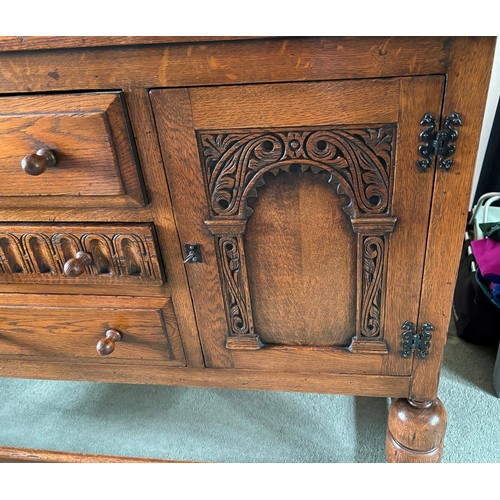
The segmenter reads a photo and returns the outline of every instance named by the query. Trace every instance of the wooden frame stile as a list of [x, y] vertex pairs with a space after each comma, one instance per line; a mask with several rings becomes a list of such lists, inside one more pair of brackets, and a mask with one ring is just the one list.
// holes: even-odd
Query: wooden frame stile
[[440, 371], [451, 313], [451, 307], [457, 272], [464, 226], [466, 221], [477, 148], [488, 87], [495, 44], [495, 38], [460, 37], [455, 39], [451, 50], [443, 108], [442, 118], [458, 111], [463, 119], [459, 148], [454, 156], [455, 163], [450, 171], [444, 171], [435, 166], [434, 186], [419, 311], [418, 326], [421, 330], [425, 324], [431, 324], [434, 330], [431, 350], [423, 360], [414, 355], [409, 399], [398, 399], [393, 401], [390, 408], [386, 444], [387, 460], [393, 462], [435, 462], [441, 459], [447, 422], [446, 410], [437, 395]]

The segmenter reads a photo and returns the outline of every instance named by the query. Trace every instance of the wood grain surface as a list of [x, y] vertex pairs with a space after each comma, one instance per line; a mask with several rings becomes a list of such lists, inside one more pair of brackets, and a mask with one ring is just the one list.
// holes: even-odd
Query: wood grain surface
[[[125, 92], [127, 105], [130, 115], [132, 131], [136, 139], [138, 154], [144, 169], [144, 176], [147, 187], [151, 210], [150, 220], [154, 220], [156, 233], [159, 241], [166, 273], [168, 277], [167, 284], [167, 293], [171, 296], [183, 342], [189, 366], [202, 367], [204, 363], [186, 272], [183, 262], [184, 258], [176, 226], [157, 135], [150, 101], [147, 89], [136, 89]], [[113, 214], [108, 213], [108, 217]]]
[[449, 173], [436, 169], [433, 193], [433, 201], [429, 224], [422, 292], [420, 301], [419, 324], [429, 322], [435, 327], [429, 357], [422, 361], [415, 359], [413, 370], [413, 381], [411, 397], [417, 400], [433, 400], [437, 394], [440, 368], [451, 314], [451, 308], [467, 215], [476, 156], [488, 86], [495, 43], [495, 38], [458, 38], [454, 43], [445, 96], [443, 111], [443, 117], [457, 111], [462, 116], [463, 125], [460, 129], [456, 152], [454, 156], [455, 163]]
[[[419, 136], [422, 129], [420, 122], [424, 113], [431, 111], [439, 115], [442, 103], [444, 80], [442, 76], [406, 78], [401, 80], [400, 109], [398, 121], [398, 137], [397, 154], [393, 192], [393, 214], [399, 218], [389, 244], [386, 307], [384, 324], [387, 332], [394, 332], [400, 341], [393, 343], [393, 348], [400, 354], [402, 326], [405, 321], [417, 322], [419, 306], [419, 291], [421, 287], [428, 221], [432, 195], [433, 171], [421, 172], [416, 165]], [[385, 373], [411, 373], [412, 360], [398, 356], [386, 357], [384, 369]]]
[[397, 399], [392, 401], [389, 411], [388, 426], [386, 438], [386, 454], [388, 463], [432, 463], [439, 462], [444, 448], [444, 437], [447, 425], [447, 416], [442, 402], [438, 399], [427, 402], [410, 402], [405, 399]]
[[148, 458], [117, 456], [91, 454], [60, 451], [6, 447], [0, 447], [0, 463], [186, 463], [181, 461], [167, 460], [163, 460]]
[[306, 173], [290, 173], [280, 172], [275, 179], [271, 173], [253, 203], [254, 212], [249, 220], [245, 241], [245, 246], [252, 305], [256, 331], [264, 343], [280, 345], [338, 346], [349, 346], [356, 327], [356, 239], [348, 217], [341, 208], [345, 202], [327, 182], [329, 176]]
[[214, 85], [232, 85], [240, 83], [254, 83], [352, 79], [437, 74], [444, 74], [447, 70], [452, 37], [316, 37], [260, 40], [249, 40], [157, 46], [75, 49], [69, 51], [18, 52], [0, 53], [0, 93], [38, 92], [83, 89], [99, 90]]
[[267, 37], [237, 36], [132, 36], [0, 36], [0, 51], [39, 50], [77, 48], [85, 47], [90, 48], [95, 47], [129, 45], [162, 44], [204, 42], [227, 40], [240, 40]]
[[21, 361], [17, 360], [3, 360], [0, 364], [0, 377], [33, 378], [103, 382], [198, 387], [215, 387], [231, 389], [268, 390], [314, 393], [337, 394], [382, 397], [407, 397], [411, 378], [407, 376], [388, 376], [364, 374], [333, 374], [313, 372], [305, 373], [284, 372], [279, 374], [275, 372], [263, 370], [260, 366], [257, 370], [195, 368], [184, 368], [151, 366], [146, 369], [145, 365], [123, 364], [85, 363], [32, 361], [27, 359]]
[[[0, 279], [1, 348], [0, 376], [13, 377], [316, 392], [409, 398], [418, 405], [399, 400], [405, 422], [395, 422], [398, 405], [392, 404], [387, 448], [390, 461], [435, 461], [440, 458], [444, 425], [434, 434], [428, 422], [446, 422], [437, 400], [438, 382], [495, 42], [491, 37], [0, 37], [0, 213], [4, 226], [79, 225], [84, 232], [94, 225], [154, 225], [167, 283], [136, 287], [96, 282], [76, 287], [39, 280], [31, 284]], [[433, 167], [422, 173], [417, 167], [422, 116], [429, 111], [441, 118], [457, 111], [462, 117], [454, 165], [449, 173]], [[428, 358], [400, 357], [401, 327], [407, 319], [418, 326], [430, 321], [435, 328]], [[20, 160], [42, 148], [54, 149], [58, 162], [37, 177], [25, 174]], [[111, 355], [96, 359], [88, 352], [110, 327], [126, 332]], [[338, 182], [340, 196], [322, 181], [313, 157], [345, 154], [352, 154], [327, 171]], [[32, 245], [15, 258], [28, 259], [40, 271], [52, 257], [33, 239]], [[318, 140], [307, 146], [313, 132], [334, 135], [342, 127], [352, 149]], [[183, 264], [185, 243], [200, 244], [203, 264]], [[277, 152], [281, 140], [287, 165], [266, 166], [265, 160]], [[309, 147], [308, 167], [298, 168], [294, 159]], [[11, 269], [12, 252], [5, 246], [0, 266]], [[263, 164], [276, 179], [254, 174]], [[271, 132], [274, 143], [260, 136]], [[164, 347], [167, 334], [172, 354]]]
[[[0, 98], [0, 207], [23, 207], [139, 206], [144, 204], [142, 180], [129, 133], [126, 114], [120, 92], [71, 94], [62, 95], [6, 97]], [[50, 149], [56, 155], [56, 164], [37, 177], [27, 175], [21, 168], [21, 160], [42, 148]]]
[[[253, 134], [258, 129], [271, 132], [291, 130], [301, 124], [321, 130], [329, 121], [362, 128], [374, 123], [395, 122], [408, 114], [416, 124], [409, 126], [405, 120], [398, 130], [396, 168], [396, 207], [403, 214], [394, 231], [394, 247], [389, 243], [389, 254], [381, 255], [393, 284], [386, 301], [383, 280], [379, 310], [387, 301], [389, 325], [380, 346], [371, 347], [360, 338], [350, 354], [340, 349], [315, 354], [319, 371], [344, 373], [362, 365], [370, 373], [410, 374], [411, 362], [400, 357], [401, 326], [409, 318], [417, 319], [417, 298], [422, 272], [426, 225], [430, 204], [432, 175], [422, 176], [415, 165], [421, 116], [429, 109], [439, 112], [443, 81], [440, 77], [426, 78], [377, 80], [191, 89], [188, 97], [185, 90], [153, 90], [151, 95], [167, 167], [167, 175], [182, 240], [200, 243], [206, 257], [203, 265], [187, 267], [203, 345], [209, 367], [228, 366], [229, 361], [239, 368], [254, 368], [259, 365], [301, 371], [315, 355], [311, 350], [280, 349], [279, 345], [320, 347], [325, 346], [348, 347], [353, 336], [359, 335], [362, 311], [372, 307], [363, 302], [363, 293], [355, 291], [355, 277], [362, 291], [364, 274], [363, 251], [363, 239], [356, 240], [355, 231], [375, 235], [391, 231], [398, 214], [390, 205], [391, 228], [383, 219], [370, 218], [363, 222], [352, 216], [352, 226], [342, 208], [346, 198], [339, 200], [334, 191], [310, 185], [297, 188], [295, 173], [284, 174], [260, 188], [252, 202], [255, 212], [249, 220], [244, 245], [240, 244], [238, 260], [245, 267], [243, 258], [247, 258], [251, 305], [243, 314], [251, 315], [261, 340], [275, 346], [269, 350], [231, 352], [230, 359], [223, 341], [228, 334], [231, 316], [224, 317], [233, 306], [226, 302], [225, 309], [219, 304], [217, 294], [226, 297], [228, 286], [223, 280], [224, 289], [219, 291], [218, 259], [222, 271], [221, 255], [212, 255], [213, 242], [202, 223], [208, 211], [219, 210], [209, 225], [211, 234], [222, 234], [215, 226], [230, 218], [221, 207], [204, 205], [205, 192], [214, 188], [205, 184], [206, 173], [197, 159], [213, 153], [199, 150], [201, 140], [223, 141], [232, 134]], [[409, 258], [419, 257], [419, 264], [405, 268], [409, 289], [397, 279]], [[328, 229], [322, 228], [318, 213], [335, 212]], [[247, 297], [244, 271], [238, 273], [242, 297]], [[306, 208], [309, 199], [327, 206]], [[329, 271], [332, 279], [340, 274], [342, 286], [327, 279]], [[322, 235], [330, 252], [318, 248]], [[357, 251], [361, 263], [354, 265], [353, 256]], [[374, 356], [361, 353], [363, 349], [380, 354]], [[272, 190], [273, 182], [281, 182], [279, 190]], [[327, 258], [323, 268], [315, 261]], [[304, 316], [315, 324], [306, 327]], [[322, 285], [313, 293], [315, 280]], [[393, 187], [390, 183], [387, 196], [391, 195]], [[232, 231], [241, 231], [234, 222]], [[375, 105], [382, 97], [384, 106]], [[198, 132], [198, 144], [193, 140]], [[238, 208], [239, 217], [245, 211]], [[224, 232], [231, 230], [226, 223]], [[183, 143], [182, 149], [173, 146]]]
[[[185, 361], [182, 346], [171, 301], [163, 298], [121, 298], [90, 296], [83, 299], [77, 296], [62, 296], [54, 297], [50, 300], [43, 296], [31, 294], [17, 297], [18, 303], [7, 304], [5, 296], [0, 297], [0, 323], [2, 327], [0, 334], [0, 357], [3, 363], [5, 359], [23, 359], [92, 363], [110, 366], [116, 363], [144, 364], [170, 366], [185, 366]], [[97, 341], [105, 337], [105, 332], [110, 328], [118, 330], [123, 337], [112, 354], [104, 357], [100, 356], [96, 350]]]

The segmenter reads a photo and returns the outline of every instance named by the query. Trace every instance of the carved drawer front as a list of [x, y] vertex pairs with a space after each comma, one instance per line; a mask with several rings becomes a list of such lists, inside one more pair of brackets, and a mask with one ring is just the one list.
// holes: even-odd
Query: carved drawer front
[[89, 362], [103, 364], [125, 363], [130, 364], [149, 364], [173, 366], [185, 366], [185, 358], [171, 301], [167, 298], [138, 298], [87, 296], [83, 299], [76, 296], [48, 296], [27, 294], [22, 298], [9, 295], [0, 297], [0, 358], [71, 362]]
[[404, 375], [411, 373], [411, 360], [401, 357], [402, 324], [408, 320], [416, 322], [433, 181], [432, 168], [424, 174], [417, 166], [421, 117], [427, 112], [439, 113], [443, 89], [443, 77], [410, 78], [160, 90], [150, 92], [182, 242], [200, 245], [202, 261], [186, 264], [206, 361], [210, 366], [271, 370]]
[[85, 224], [43, 225], [39, 224], [25, 225], [14, 224], [0, 225], [0, 283], [17, 283], [95, 285], [120, 284], [129, 286], [162, 285], [164, 281], [153, 224], [147, 223], [130, 225], [120, 224]]
[[142, 183], [123, 98], [120, 92], [9, 97], [0, 98], [0, 206], [18, 207], [23, 206], [40, 207], [61, 206], [68, 207], [143, 206], [144, 202]]

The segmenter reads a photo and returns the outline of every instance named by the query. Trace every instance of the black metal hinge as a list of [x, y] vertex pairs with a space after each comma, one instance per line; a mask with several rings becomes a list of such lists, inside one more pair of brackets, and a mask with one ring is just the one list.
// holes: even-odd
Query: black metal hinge
[[450, 115], [445, 117], [445, 131], [436, 131], [436, 119], [432, 113], [426, 113], [419, 124], [426, 127], [420, 134], [420, 139], [425, 144], [419, 145], [418, 152], [423, 159], [417, 161], [417, 165], [422, 171], [426, 171], [431, 165], [434, 156], [438, 158], [438, 163], [440, 170], [449, 171], [455, 161], [450, 157], [456, 152], [456, 147], [455, 143], [458, 138], [458, 132], [455, 127], [462, 126], [463, 122], [459, 114], [455, 112]]
[[421, 327], [421, 333], [416, 333], [416, 328], [415, 324], [407, 320], [402, 326], [402, 337], [403, 339], [401, 343], [402, 348], [401, 352], [401, 356], [405, 358], [410, 357], [411, 353], [415, 352], [419, 359], [423, 359], [427, 357], [430, 347], [430, 341], [432, 337], [431, 333], [434, 329], [433, 325], [429, 323], [424, 323]]

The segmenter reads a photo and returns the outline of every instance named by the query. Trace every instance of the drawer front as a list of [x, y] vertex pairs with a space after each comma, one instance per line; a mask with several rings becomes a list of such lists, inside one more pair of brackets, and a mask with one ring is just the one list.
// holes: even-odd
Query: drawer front
[[[74, 362], [149, 364], [185, 366], [185, 358], [171, 301], [169, 298], [135, 298], [88, 296], [84, 298], [76, 296], [57, 296], [25, 295], [22, 300], [19, 295], [14, 299], [18, 302], [12, 305], [9, 299], [0, 296], [0, 358]], [[121, 333], [121, 340], [106, 340], [106, 332], [112, 330]], [[97, 345], [101, 340], [100, 347], [103, 352], [111, 346], [115, 349], [110, 354], [102, 355], [97, 352]]]
[[20, 225], [14, 224], [0, 225], [0, 283], [17, 283], [94, 285], [121, 284], [129, 286], [162, 285], [164, 281], [153, 224], [147, 223], [130, 225], [90, 224]]
[[[143, 206], [144, 202], [141, 178], [135, 155], [122, 95], [117, 91], [103, 93], [8, 97], [0, 99], [0, 206], [30, 206], [34, 207], [61, 206], [71, 207], [90, 206]], [[46, 170], [40, 173], [40, 157], [32, 157], [26, 160], [25, 169], [21, 165], [24, 158], [43, 149], [51, 151], [55, 156], [55, 165], [45, 163]]]

